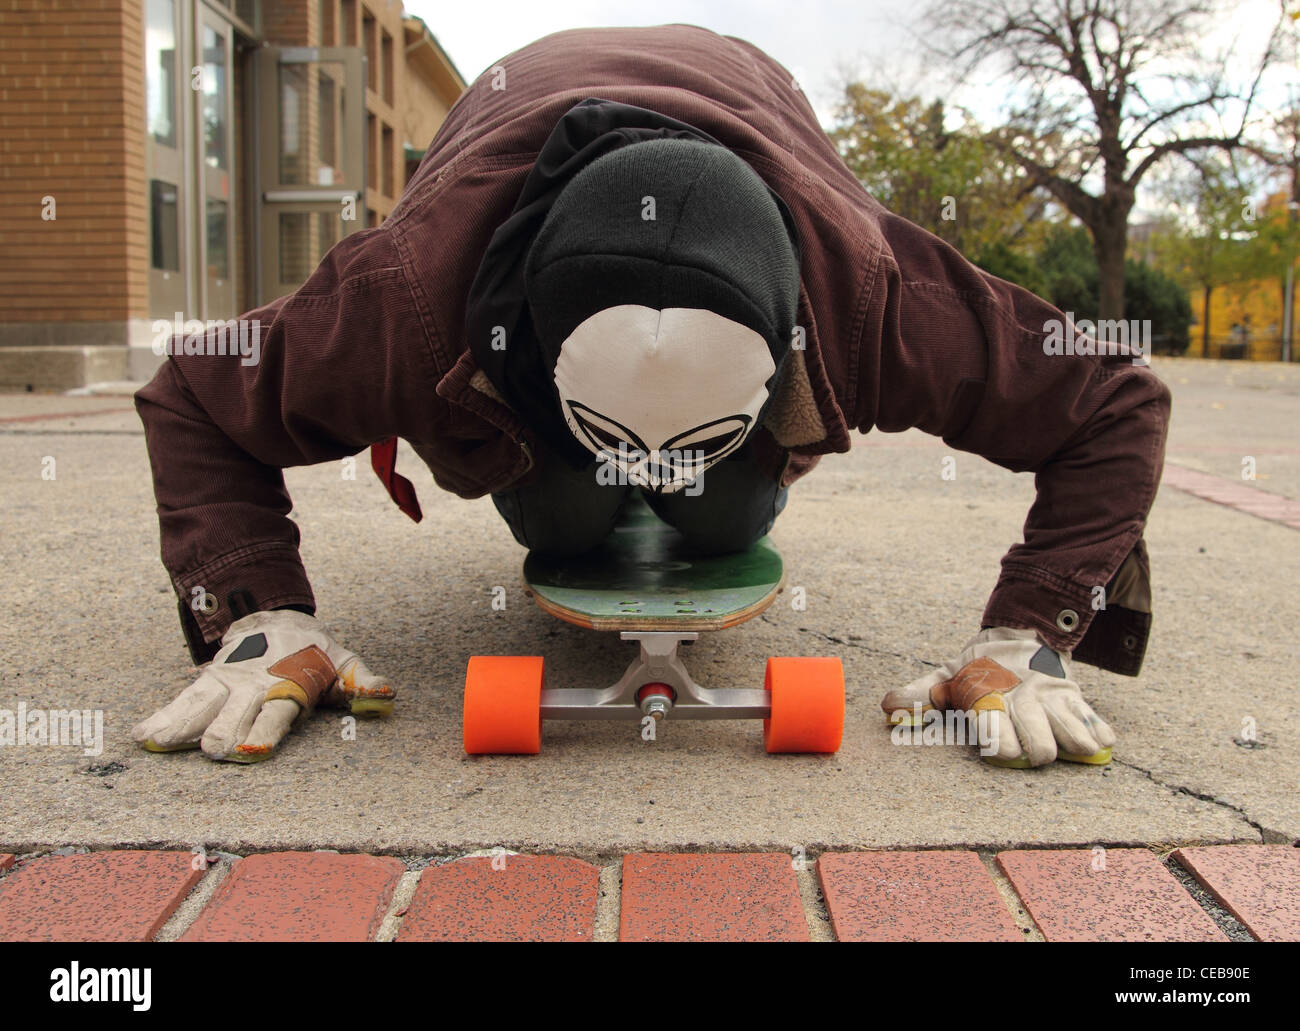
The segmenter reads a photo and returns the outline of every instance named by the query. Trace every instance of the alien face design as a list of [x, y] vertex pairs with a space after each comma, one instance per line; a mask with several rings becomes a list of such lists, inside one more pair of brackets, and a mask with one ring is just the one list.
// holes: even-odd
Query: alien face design
[[624, 481], [669, 494], [690, 485], [702, 472], [740, 447], [768, 396], [765, 384], [776, 369], [767, 345], [759, 333], [709, 310], [677, 308], [655, 309], [639, 305], [621, 305], [598, 312], [579, 325], [563, 344], [555, 369], [555, 382], [566, 422], [576, 438], [596, 456], [616, 465]]

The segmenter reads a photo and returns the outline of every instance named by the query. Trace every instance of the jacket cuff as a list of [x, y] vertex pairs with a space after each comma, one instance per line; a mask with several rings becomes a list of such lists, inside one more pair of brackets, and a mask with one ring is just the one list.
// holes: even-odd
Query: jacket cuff
[[1113, 603], [1097, 613], [1086, 634], [1074, 651], [1073, 659], [1126, 676], [1137, 676], [1141, 670], [1150, 633], [1152, 617], [1150, 613], [1136, 611]]
[[1073, 661], [1083, 662], [1121, 675], [1136, 676], [1141, 669], [1150, 632], [1151, 615], [1110, 602], [1104, 609], [1093, 610], [1094, 593], [1092, 588], [1075, 584], [1046, 571], [1030, 567], [1004, 567], [1004, 571], [985, 609], [981, 625], [1033, 629], [1051, 647], [1070, 656]]
[[315, 612], [314, 596], [296, 548], [280, 541], [246, 546], [215, 559], [192, 571], [173, 577], [182, 629], [192, 658], [198, 664], [210, 661], [219, 648], [221, 638], [234, 621], [252, 612], [292, 606]]
[[1055, 650], [1070, 654], [1083, 637], [1093, 614], [1088, 590], [1045, 571], [1029, 567], [1009, 567], [1004, 563], [1004, 570], [986, 606], [981, 625], [1033, 629]]

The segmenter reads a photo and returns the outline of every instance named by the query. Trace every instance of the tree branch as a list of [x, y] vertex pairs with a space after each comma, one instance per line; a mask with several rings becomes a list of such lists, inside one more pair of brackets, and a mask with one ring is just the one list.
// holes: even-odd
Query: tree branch
[[1217, 147], [1229, 150], [1241, 145], [1242, 134], [1240, 130], [1233, 137], [1217, 137], [1205, 136], [1171, 140], [1154, 147], [1138, 165], [1126, 180], [1126, 184], [1134, 189], [1141, 179], [1152, 166], [1162, 158], [1170, 154], [1183, 154], [1191, 150]]

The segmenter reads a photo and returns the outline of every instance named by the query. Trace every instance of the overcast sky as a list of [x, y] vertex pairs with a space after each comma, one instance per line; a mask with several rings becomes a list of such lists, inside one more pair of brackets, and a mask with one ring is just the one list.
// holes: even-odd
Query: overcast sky
[[[633, 26], [685, 22], [746, 39], [776, 58], [796, 75], [825, 126], [829, 126], [842, 68], [856, 69], [867, 81], [935, 96], [950, 93], [947, 69], [927, 66], [915, 41], [916, 19], [928, 0], [655, 0], [478, 0], [457, 4], [424, 0], [406, 0], [406, 10], [423, 18], [469, 83], [504, 55], [556, 30], [590, 26]], [[1220, 49], [1241, 33], [1244, 53], [1252, 40], [1261, 39], [1276, 18], [1277, 0], [1227, 0], [1232, 16], [1223, 19], [1205, 45]], [[956, 99], [991, 119], [1003, 100], [1001, 89], [987, 86], [964, 90]], [[961, 3], [953, 3], [954, 18], [960, 18]]]
[[793, 0], [661, 0], [655, 3], [648, 0], [514, 0], [458, 4], [436, 3], [431, 0], [406, 0], [406, 10], [423, 18], [468, 82], [505, 55], [540, 37], [563, 29], [594, 26], [641, 26], [684, 22], [746, 39], [779, 60], [799, 78], [824, 123], [828, 125], [834, 102], [837, 65], [846, 61], [866, 68], [894, 52], [889, 62], [895, 72], [903, 71], [903, 63], [897, 60], [899, 47], [910, 47], [898, 12], [912, 10], [915, 6], [890, 0], [805, 0], [801, 5]]

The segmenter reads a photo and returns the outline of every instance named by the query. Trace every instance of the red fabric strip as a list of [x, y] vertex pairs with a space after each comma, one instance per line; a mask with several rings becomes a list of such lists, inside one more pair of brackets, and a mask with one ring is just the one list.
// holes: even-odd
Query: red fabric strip
[[422, 512], [413, 485], [408, 479], [395, 472], [398, 438], [388, 438], [371, 446], [371, 459], [372, 467], [393, 500], [403, 512], [416, 522], [422, 521]]

